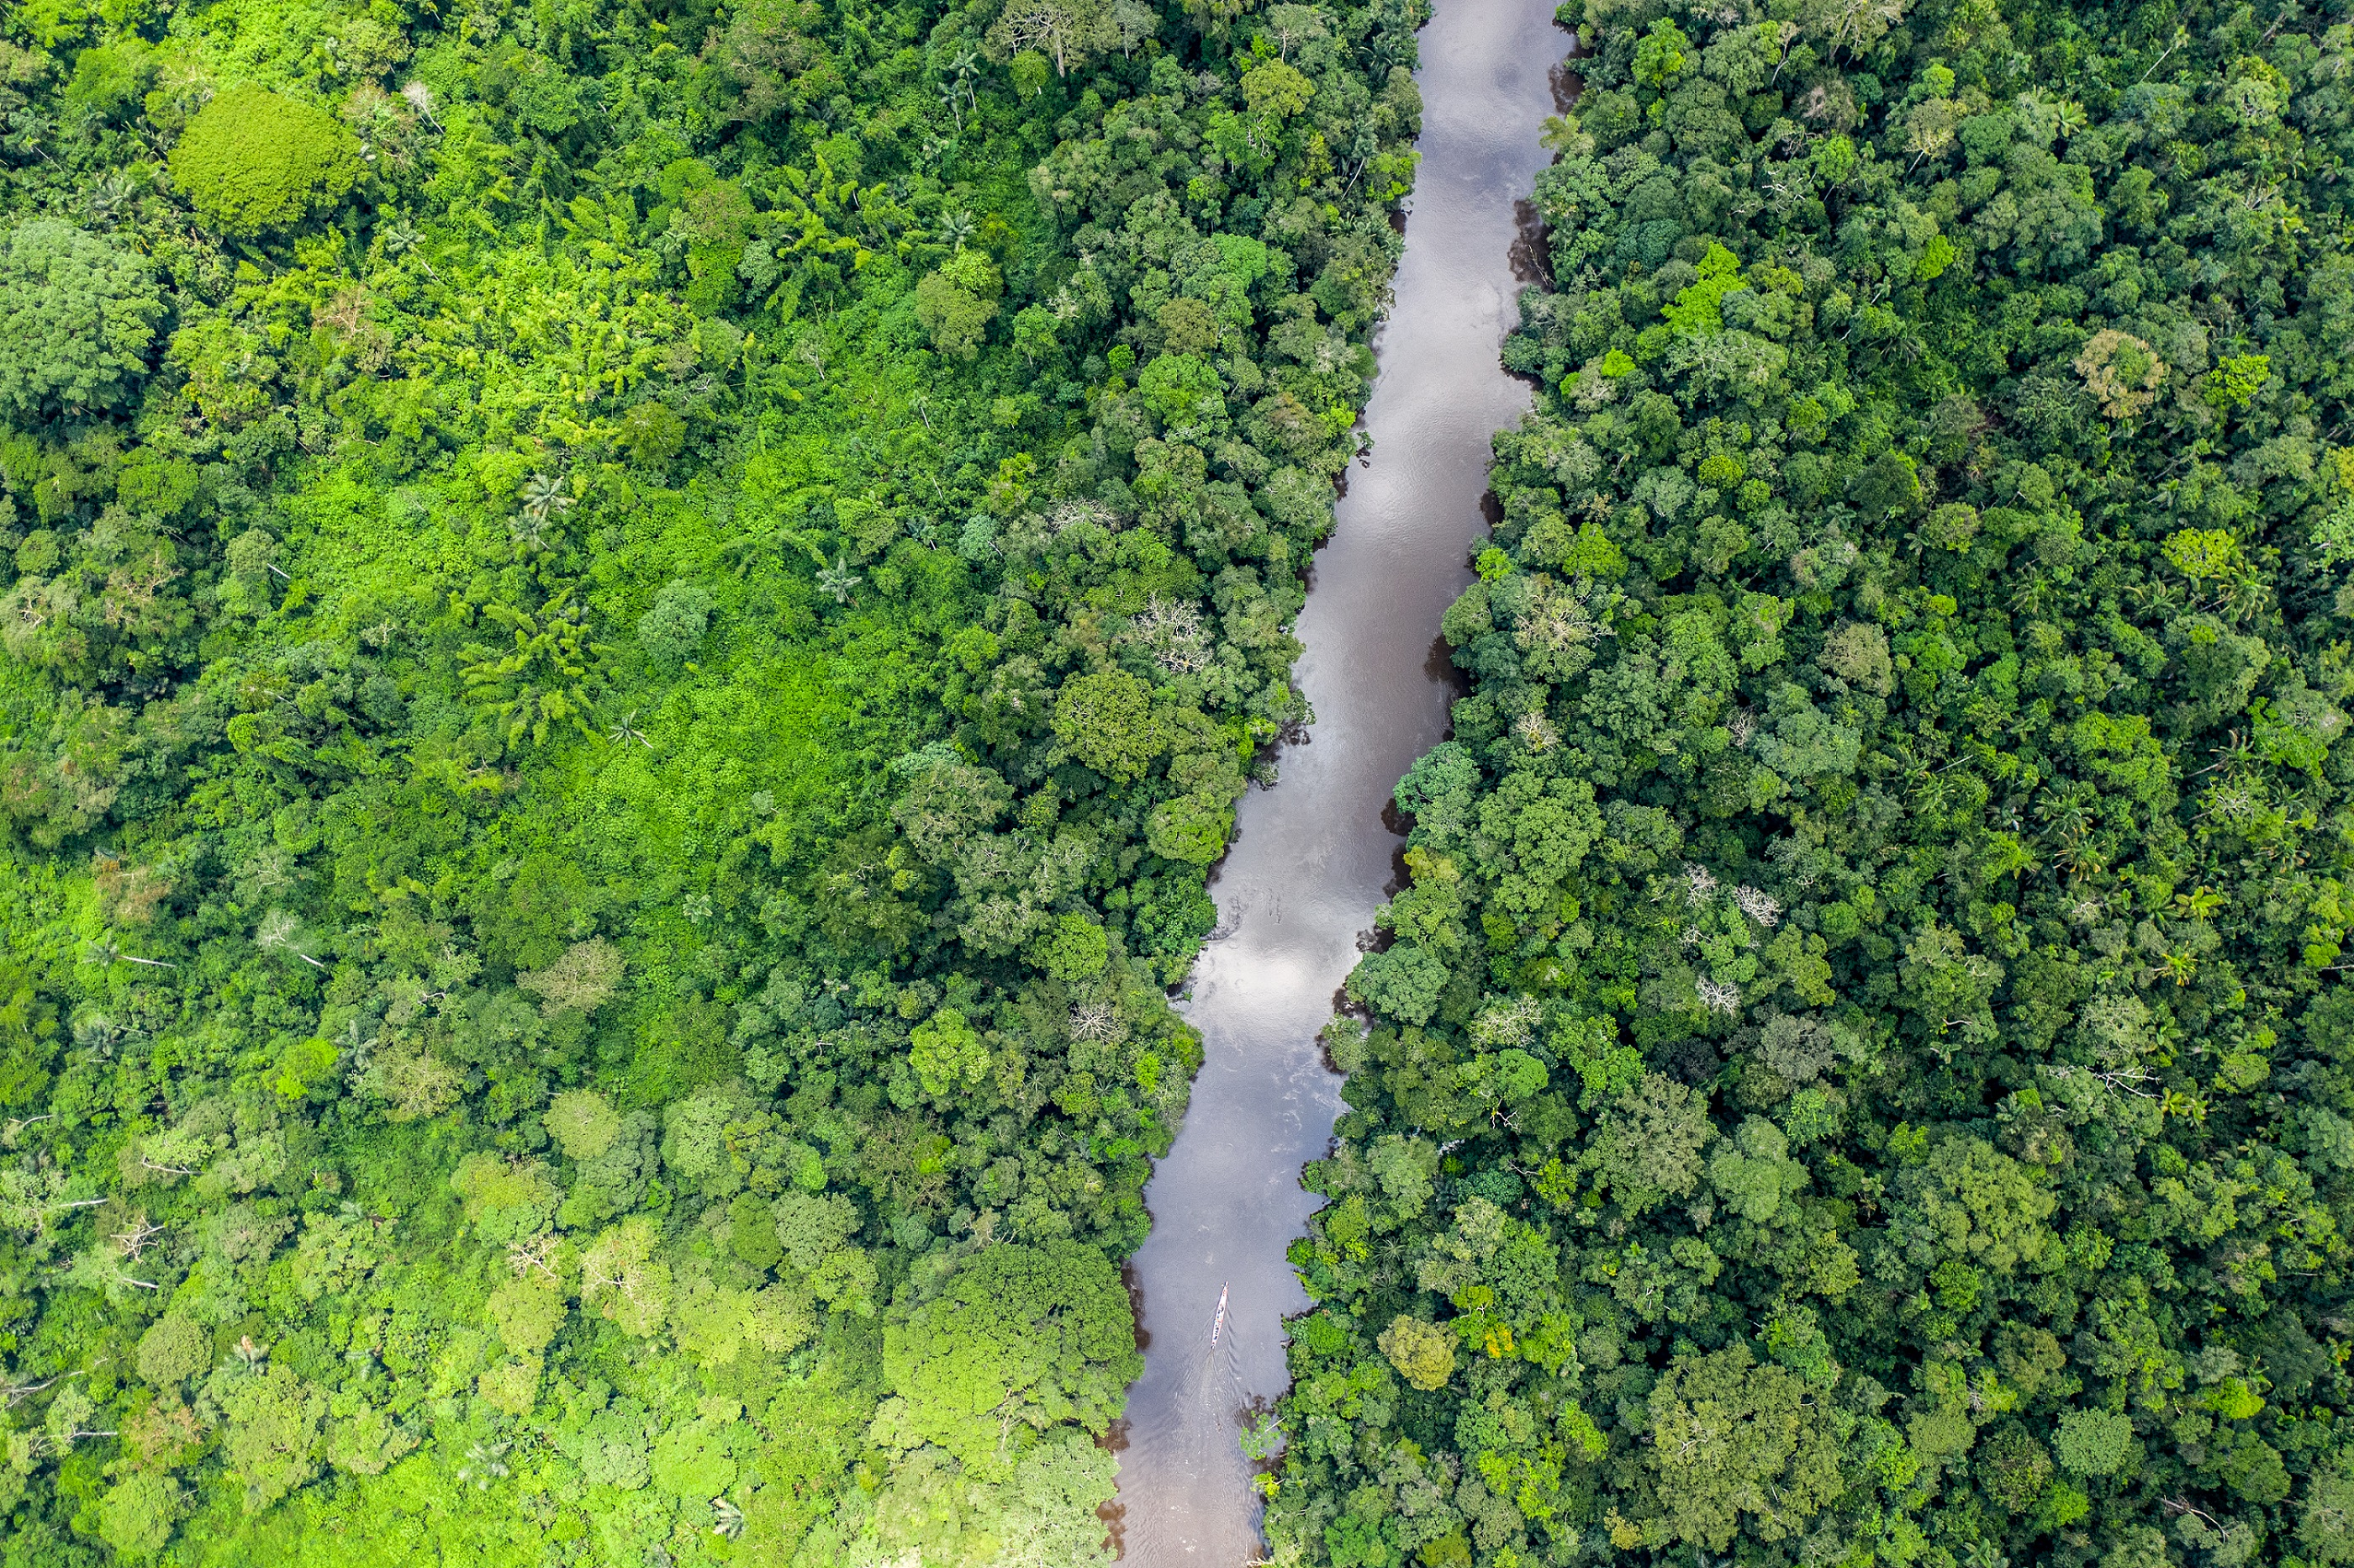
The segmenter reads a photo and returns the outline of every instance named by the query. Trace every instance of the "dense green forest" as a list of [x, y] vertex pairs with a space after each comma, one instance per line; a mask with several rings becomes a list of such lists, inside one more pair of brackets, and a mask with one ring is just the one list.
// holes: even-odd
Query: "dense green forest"
[[1264, 1481], [1275, 1560], [1341, 1568], [1569, 1563], [2212, 1565], [2353, 1562], [2354, 990], [2344, 983], [2354, 906], [2354, 38], [2341, 5], [1898, 0], [1572, 1], [1586, 88], [1538, 185], [1553, 282], [1529, 295], [1505, 362], [1541, 383], [1534, 411], [1495, 442], [1502, 521], [1444, 629], [1470, 683], [1453, 731], [1399, 786], [1413, 874], [1350, 985], [1371, 1016], [1330, 1031], [1351, 1110], [1310, 1184], [1331, 1201], [1293, 1255], [1320, 1306], [1293, 1325], [1287, 1457]]
[[1301, 716], [1288, 630], [1363, 401], [1414, 159], [1417, 2], [685, 0], [30, 0], [0, 17], [0, 1563], [1086, 1563], [1105, 1555], [1106, 1430], [1140, 1361], [1118, 1264], [1142, 1238], [1141, 1181], [1178, 1125], [1200, 1049], [1164, 1000], [1214, 919], [1204, 884], [1267, 740]]

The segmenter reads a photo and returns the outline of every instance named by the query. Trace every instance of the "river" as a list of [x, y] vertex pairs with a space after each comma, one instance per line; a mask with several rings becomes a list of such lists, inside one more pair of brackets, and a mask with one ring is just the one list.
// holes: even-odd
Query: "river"
[[[1527, 407], [1529, 388], [1503, 374], [1498, 358], [1532, 252], [1525, 197], [1549, 157], [1540, 147], [1541, 122], [1564, 101], [1568, 42], [1545, 0], [1436, 0], [1436, 17], [1420, 34], [1421, 160], [1392, 312], [1376, 342], [1380, 370], [1365, 418], [1374, 443], [1370, 462], [1351, 473], [1331, 542], [1317, 555], [1297, 634], [1306, 645], [1298, 675], [1315, 715], [1306, 741], [1285, 750], [1279, 783], [1241, 803], [1235, 841], [1213, 885], [1222, 925], [1195, 969], [1186, 1017], [1202, 1032], [1206, 1054], [1182, 1130], [1145, 1192], [1154, 1228], [1131, 1265], [1147, 1361], [1114, 1439], [1120, 1465], [1113, 1537], [1129, 1564], [1234, 1568], [1259, 1555], [1258, 1505], [1237, 1439], [1246, 1418], [1287, 1387], [1282, 1318], [1308, 1306], [1285, 1254], [1319, 1201], [1298, 1185], [1302, 1165], [1326, 1153], [1341, 1101], [1317, 1038], [1398, 874], [1399, 840], [1384, 817], [1396, 779], [1444, 734], [1454, 688], [1437, 631], [1441, 612], [1469, 579], [1466, 545], [1482, 530], [1491, 435]], [[1222, 1288], [1228, 1310], [1218, 1345], [1209, 1343]]]

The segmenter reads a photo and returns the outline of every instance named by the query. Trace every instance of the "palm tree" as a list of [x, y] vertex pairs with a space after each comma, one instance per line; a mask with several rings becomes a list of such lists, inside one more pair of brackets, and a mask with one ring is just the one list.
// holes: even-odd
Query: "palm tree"
[[849, 569], [843, 556], [838, 552], [833, 566], [822, 568], [816, 574], [816, 585], [820, 590], [832, 596], [837, 604], [847, 605], [854, 589], [863, 579], [860, 575]]
[[111, 223], [132, 199], [134, 193], [129, 184], [121, 175], [111, 173], [101, 177], [90, 189], [89, 199], [92, 219], [101, 224]]
[[168, 961], [139, 957], [122, 951], [114, 936], [110, 932], [101, 938], [87, 939], [90, 956], [86, 961], [92, 961], [110, 966], [116, 962], [126, 962], [157, 968], [176, 969], [176, 965]]
[[542, 472], [534, 474], [524, 485], [520, 493], [525, 516], [535, 524], [545, 526], [552, 518], [575, 504], [574, 499], [565, 493], [561, 478]]
[[[387, 260], [397, 260], [406, 255], [417, 253], [422, 238], [417, 228], [405, 217], [397, 217], [378, 228], [378, 238]], [[428, 276], [438, 281], [438, 274], [428, 261], [419, 254], [419, 264]]]

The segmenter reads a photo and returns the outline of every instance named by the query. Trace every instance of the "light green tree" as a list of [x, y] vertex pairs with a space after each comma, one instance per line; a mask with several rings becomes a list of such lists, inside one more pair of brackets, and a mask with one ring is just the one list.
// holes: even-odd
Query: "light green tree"
[[991, 1532], [1000, 1543], [998, 1561], [1011, 1568], [1083, 1568], [1109, 1559], [1097, 1510], [1114, 1496], [1115, 1457], [1076, 1432], [1044, 1439], [1023, 1457], [1011, 1485], [998, 1489], [995, 1499], [1000, 1510]]
[[1746, 1346], [1737, 1343], [1724, 1351], [1677, 1357], [1648, 1401], [1653, 1445], [1648, 1457], [1673, 1538], [1722, 1552], [1739, 1533], [1767, 1542], [1789, 1538], [1842, 1494], [1836, 1419], [1801, 1379], [1781, 1366], [1756, 1367]]
[[560, 1092], [551, 1101], [542, 1118], [545, 1129], [554, 1137], [567, 1156], [576, 1160], [592, 1160], [611, 1147], [622, 1126], [620, 1117], [603, 1096], [587, 1088]]
[[678, 1498], [706, 1499], [722, 1494], [734, 1484], [739, 1468], [730, 1451], [739, 1434], [750, 1436], [735, 1423], [702, 1420], [677, 1424], [657, 1439], [651, 1453], [650, 1474], [654, 1486]]
[[629, 1333], [646, 1339], [660, 1331], [666, 1319], [672, 1296], [673, 1274], [670, 1265], [655, 1256], [660, 1232], [652, 1216], [633, 1213], [601, 1234], [583, 1254], [581, 1300]]
[[2309, 1561], [2328, 1565], [2354, 1561], [2354, 1479], [2340, 1464], [2315, 1471], [2300, 1505], [2297, 1536]]
[[507, 1349], [521, 1355], [542, 1351], [559, 1330], [568, 1310], [565, 1296], [554, 1281], [536, 1270], [528, 1271], [494, 1287], [486, 1303], [486, 1312]]
[[693, 657], [707, 632], [713, 600], [708, 591], [692, 583], [674, 581], [663, 588], [650, 609], [637, 622], [637, 641], [656, 668], [668, 673]]
[[716, 1198], [728, 1198], [744, 1185], [744, 1176], [727, 1143], [727, 1129], [743, 1111], [736, 1093], [723, 1085], [698, 1093], [665, 1107], [662, 1154], [665, 1170], [682, 1182]]
[[327, 1462], [336, 1468], [355, 1475], [377, 1476], [419, 1445], [419, 1438], [400, 1426], [387, 1410], [358, 1398], [346, 1389], [332, 1399], [324, 1449]]
[[1411, 1386], [1425, 1391], [1437, 1390], [1448, 1382], [1455, 1369], [1456, 1336], [1445, 1329], [1401, 1313], [1377, 1338], [1377, 1346]]
[[1101, 926], [1076, 914], [1060, 916], [1031, 945], [1030, 957], [1054, 977], [1066, 980], [1086, 980], [1101, 972], [1108, 962], [1109, 945], [1108, 934]]
[[987, 38], [992, 48], [1005, 55], [1034, 48], [1053, 59], [1058, 78], [1082, 65], [1118, 40], [1107, 0], [1013, 0], [991, 27]]
[[1803, 1190], [1810, 1179], [1804, 1167], [1787, 1156], [1787, 1139], [1774, 1123], [1760, 1116], [1747, 1117], [1730, 1139], [1720, 1141], [1708, 1164], [1710, 1186], [1742, 1217], [1760, 1224], [1772, 1219], [1787, 1200]]
[[1234, 821], [1232, 802], [1225, 790], [1198, 790], [1156, 805], [1146, 823], [1147, 846], [1162, 858], [1199, 865], [1209, 865], [1224, 854]]
[[876, 1414], [873, 1436], [885, 1446], [906, 1449], [928, 1441], [945, 1449], [970, 1470], [991, 1478], [1008, 1475], [1027, 1446], [1020, 1435], [1072, 1421], [1099, 1436], [1119, 1409], [1125, 1385], [1141, 1371], [1129, 1298], [1111, 1260], [1093, 1245], [1055, 1241], [1040, 1246], [993, 1245], [971, 1257], [938, 1298], [885, 1332], [885, 1372], [895, 1394]]
[[64, 411], [112, 408], [122, 402], [147, 369], [144, 360], [164, 305], [144, 259], [54, 218], [32, 218], [0, 232], [0, 410], [28, 420]]
[[1615, 1198], [1630, 1211], [1639, 1213], [1668, 1197], [1687, 1198], [1698, 1186], [1703, 1171], [1702, 1150], [1714, 1136], [1705, 1101], [1687, 1086], [1655, 1072], [1647, 1074], [1622, 1093], [1603, 1118], [1585, 1159], [1609, 1186]]
[[927, 1093], [938, 1097], [960, 1086], [970, 1087], [980, 1084], [991, 1066], [989, 1053], [981, 1036], [970, 1029], [961, 1011], [943, 1007], [912, 1031], [909, 1061]]
[[968, 361], [975, 357], [986, 331], [998, 313], [1003, 281], [985, 253], [976, 249], [961, 249], [947, 260], [939, 270], [918, 281], [914, 303], [917, 318], [942, 355]]
[[351, 134], [326, 111], [249, 83], [224, 90], [198, 111], [170, 154], [172, 180], [208, 225], [233, 238], [253, 238], [294, 227], [319, 208], [339, 201], [355, 184], [360, 164]]
[[100, 1501], [100, 1534], [119, 1554], [134, 1559], [150, 1557], [160, 1552], [169, 1540], [184, 1499], [180, 1487], [168, 1477], [153, 1471], [135, 1471], [110, 1489]]
[[259, 1512], [313, 1478], [320, 1468], [321, 1424], [328, 1406], [324, 1393], [288, 1367], [271, 1364], [252, 1372], [233, 1362], [208, 1380], [206, 1398], [226, 1419], [225, 1450], [229, 1468], [243, 1484], [246, 1511]]
[[552, 1016], [567, 1011], [588, 1016], [610, 999], [619, 989], [624, 965], [619, 949], [603, 938], [596, 938], [572, 945], [547, 969], [517, 976], [518, 986], [539, 996], [543, 1012]]
[[1422, 1214], [1434, 1191], [1434, 1178], [1441, 1163], [1437, 1148], [1426, 1139], [1386, 1133], [1373, 1143], [1366, 1163], [1379, 1183], [1384, 1199], [1399, 1219], [1411, 1220]]
[[917, 853], [932, 865], [947, 864], [971, 837], [991, 831], [1012, 800], [1012, 791], [997, 773], [949, 756], [929, 756], [919, 751], [894, 765], [894, 771], [909, 775], [907, 789], [891, 813]]
[[2053, 1433], [2053, 1447], [2060, 1465], [2073, 1474], [2090, 1476], [2112, 1475], [2126, 1466], [2134, 1432], [2130, 1416], [2101, 1409], [2072, 1409], [2062, 1416]]
[[1345, 981], [1348, 994], [1383, 1018], [1412, 1025], [1426, 1023], [1435, 1013], [1451, 974], [1441, 956], [1418, 943], [1408, 941], [1363, 958]]
[[142, 1377], [160, 1388], [172, 1389], [211, 1365], [211, 1340], [202, 1327], [185, 1315], [170, 1313], [154, 1322], [141, 1337], [135, 1361]]
[[1118, 781], [1136, 779], [1165, 747], [1165, 738], [1152, 721], [1150, 692], [1142, 681], [1124, 671], [1109, 669], [1071, 677], [1058, 691], [1052, 722], [1055, 735], [1082, 764]]
[[803, 1275], [814, 1275], [832, 1255], [847, 1246], [863, 1224], [855, 1203], [840, 1193], [819, 1195], [803, 1192], [788, 1192], [774, 1205], [774, 1230], [792, 1267]]
[[466, 1156], [450, 1180], [451, 1188], [463, 1199], [466, 1215], [484, 1240], [502, 1242], [526, 1238], [548, 1228], [563, 1195], [540, 1160], [512, 1160], [486, 1150]]
[[1986, 1492], [2012, 1511], [2023, 1511], [2043, 1496], [2053, 1474], [2050, 1455], [2024, 1426], [2014, 1423], [2003, 1425], [1980, 1445], [1972, 1461], [1972, 1469], [1982, 1477]]

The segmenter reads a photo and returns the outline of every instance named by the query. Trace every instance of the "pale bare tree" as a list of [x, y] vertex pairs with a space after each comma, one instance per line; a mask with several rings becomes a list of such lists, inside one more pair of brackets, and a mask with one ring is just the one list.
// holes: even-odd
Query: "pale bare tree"
[[1819, 0], [1808, 8], [1808, 19], [1813, 30], [1824, 37], [1834, 58], [1842, 48], [1854, 56], [1870, 48], [1903, 16], [1906, 7], [1905, 0]]
[[990, 42], [1010, 53], [1034, 48], [1053, 58], [1058, 77], [1066, 75], [1072, 65], [1084, 65], [1089, 57], [1111, 41], [1111, 19], [1105, 0], [1013, 0], [989, 31]]

